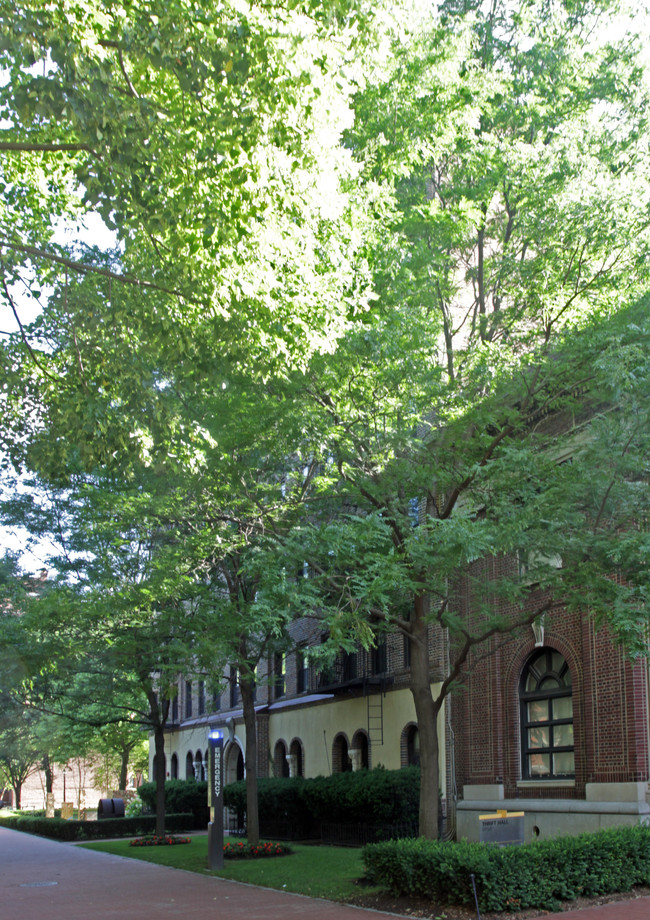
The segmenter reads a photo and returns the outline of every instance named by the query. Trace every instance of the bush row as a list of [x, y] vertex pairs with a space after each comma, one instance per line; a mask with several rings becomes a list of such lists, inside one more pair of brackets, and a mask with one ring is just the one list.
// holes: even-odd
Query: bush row
[[[186, 780], [173, 779], [165, 781], [165, 807], [169, 812], [178, 813], [192, 812], [198, 809], [207, 807], [207, 783], [190, 778]], [[156, 808], [156, 785], [153, 781], [142, 784], [138, 789], [138, 794], [145, 805], [154, 813]]]
[[[306, 834], [322, 822], [393, 824], [418, 821], [420, 775], [418, 768], [389, 771], [379, 768], [371, 771], [363, 770], [351, 773], [338, 773], [327, 777], [280, 779], [259, 779], [258, 784], [259, 813], [261, 822], [280, 824], [284, 822], [301, 829]], [[242, 816], [246, 810], [246, 791], [245, 780], [225, 786], [224, 803]]]
[[[186, 780], [168, 780], [165, 784], [165, 811], [171, 813], [187, 813], [191, 812], [194, 816], [194, 828], [205, 828], [209, 820], [208, 805], [208, 783], [191, 778]], [[145, 807], [152, 813], [156, 813], [156, 783], [150, 782], [141, 785], [138, 789], [138, 793]]]
[[[143, 815], [136, 817], [111, 818], [93, 821], [64, 820], [60, 818], [48, 818], [17, 814], [15, 815], [0, 816], [0, 824], [4, 827], [64, 841], [135, 836], [155, 833], [156, 818], [152, 815]], [[192, 814], [168, 814], [165, 823], [167, 832], [178, 832], [192, 830], [194, 821]]]
[[362, 850], [367, 876], [373, 882], [387, 888], [395, 895], [421, 896], [445, 904], [474, 905], [471, 876], [474, 874], [480, 908], [487, 911], [519, 910], [528, 908], [557, 910], [560, 901], [630, 890], [634, 885], [650, 883], [650, 829], [638, 826], [609, 829], [592, 833], [503, 848], [468, 842], [450, 843], [420, 839], [391, 841], [368, 845]]

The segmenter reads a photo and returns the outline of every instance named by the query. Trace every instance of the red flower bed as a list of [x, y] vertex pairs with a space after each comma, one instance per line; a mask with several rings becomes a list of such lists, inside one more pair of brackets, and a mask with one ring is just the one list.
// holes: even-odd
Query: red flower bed
[[155, 846], [190, 844], [192, 839], [188, 837], [179, 837], [171, 835], [160, 836], [152, 835], [131, 840], [129, 845], [134, 847]]
[[224, 844], [224, 858], [260, 858], [287, 855], [292, 852], [291, 847], [285, 844], [274, 842], [263, 842], [253, 846], [243, 842], [233, 843], [228, 843]]

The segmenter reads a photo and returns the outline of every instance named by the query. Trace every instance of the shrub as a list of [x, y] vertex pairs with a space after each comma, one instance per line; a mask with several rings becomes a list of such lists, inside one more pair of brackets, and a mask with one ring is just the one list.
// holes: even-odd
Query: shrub
[[[155, 816], [146, 815], [130, 818], [111, 818], [95, 821], [64, 820], [59, 818], [34, 817], [25, 815], [14, 815], [10, 816], [0, 816], [0, 825], [13, 829], [64, 841], [118, 837], [126, 837], [151, 834], [155, 831]], [[166, 830], [170, 832], [184, 832], [193, 829], [194, 820], [192, 814], [171, 814], [166, 816]]]
[[[194, 779], [182, 780], [174, 779], [165, 781], [165, 809], [175, 813], [187, 813], [207, 806], [207, 782], [198, 782]], [[143, 802], [154, 813], [156, 808], [156, 785], [153, 781], [141, 785], [138, 789], [138, 794]]]
[[[186, 780], [169, 780], [165, 782], [165, 806], [166, 812], [175, 813], [186, 813], [191, 812], [194, 816], [194, 826], [204, 828], [209, 820], [208, 811], [208, 786], [206, 781], [197, 781], [193, 778]], [[142, 784], [138, 789], [138, 793], [142, 801], [152, 813], [156, 812], [156, 784], [151, 782]]]
[[497, 911], [531, 908], [557, 910], [560, 900], [572, 900], [579, 896], [595, 896], [606, 893], [630, 890], [634, 885], [650, 883], [650, 829], [641, 826], [616, 828], [573, 837], [566, 837], [525, 845], [502, 848], [464, 841], [453, 843], [420, 839], [392, 841], [369, 845], [362, 851], [368, 879], [387, 888], [394, 894], [423, 897], [445, 904], [473, 905], [472, 874], [474, 875], [481, 910]]
[[[301, 791], [306, 781], [297, 777], [292, 779], [262, 778], [258, 779], [258, 807], [262, 832], [265, 828], [291, 825], [298, 837], [310, 836], [309, 828], [311, 823], [309, 812], [301, 808]], [[224, 804], [237, 813], [240, 825], [243, 825], [243, 818], [246, 812], [246, 781], [242, 780], [228, 785], [224, 789]]]
[[[321, 822], [348, 824], [393, 824], [416, 823], [418, 817], [420, 776], [418, 767], [394, 771], [380, 769], [335, 774], [329, 777], [278, 779], [259, 779], [258, 784], [260, 827], [284, 824], [290, 825], [296, 836], [314, 836]], [[245, 780], [227, 785], [224, 790], [224, 804], [243, 816], [246, 810], [246, 789]]]

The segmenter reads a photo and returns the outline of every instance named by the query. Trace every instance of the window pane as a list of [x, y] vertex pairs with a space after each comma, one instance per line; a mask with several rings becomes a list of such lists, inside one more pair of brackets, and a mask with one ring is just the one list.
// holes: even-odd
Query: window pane
[[553, 677], [549, 676], [544, 678], [541, 682], [540, 689], [544, 689], [545, 691], [549, 691], [555, 689], [559, 689], [561, 685], [557, 679]]
[[573, 704], [572, 697], [563, 697], [558, 699], [554, 699], [552, 702], [553, 719], [556, 720], [573, 718]]
[[530, 722], [545, 722], [549, 720], [549, 700], [542, 700], [528, 703], [527, 706], [527, 720]]
[[550, 754], [533, 754], [528, 757], [529, 765], [529, 775], [532, 777], [546, 776], [550, 774]]
[[551, 670], [557, 674], [560, 675], [562, 671], [565, 661], [562, 655], [555, 651], [553, 651], [551, 659]]
[[553, 760], [554, 762], [554, 771], [555, 775], [561, 775], [574, 774], [575, 772], [574, 752], [564, 752], [554, 754]]
[[549, 727], [536, 727], [528, 729], [528, 748], [548, 748], [550, 745]]
[[537, 686], [537, 677], [531, 672], [528, 676], [526, 683], [526, 692], [532, 692], [536, 690]]
[[573, 732], [573, 724], [567, 724], [565, 725], [556, 725], [553, 730], [554, 744], [555, 747], [573, 746], [574, 739]]

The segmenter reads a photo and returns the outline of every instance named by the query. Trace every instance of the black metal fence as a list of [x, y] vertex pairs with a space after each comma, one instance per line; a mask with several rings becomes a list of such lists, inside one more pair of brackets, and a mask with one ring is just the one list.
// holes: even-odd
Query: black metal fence
[[[361, 847], [368, 843], [400, 838], [418, 836], [418, 822], [405, 822], [393, 824], [322, 822], [309, 827], [298, 827], [295, 822], [277, 820], [271, 821], [260, 817], [260, 833], [262, 837], [269, 839], [291, 841], [307, 840], [335, 846]], [[245, 817], [239, 816], [234, 811], [226, 810], [224, 814], [224, 829], [231, 836], [246, 836]]]

